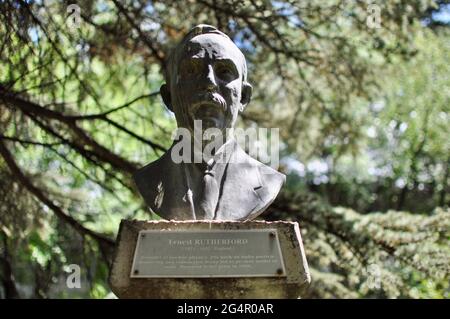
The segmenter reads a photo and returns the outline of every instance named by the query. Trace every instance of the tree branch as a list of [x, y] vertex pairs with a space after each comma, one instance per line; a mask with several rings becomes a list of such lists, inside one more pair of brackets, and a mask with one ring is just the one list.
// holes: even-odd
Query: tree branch
[[159, 51], [147, 37], [136, 23], [136, 18], [133, 19], [129, 14], [129, 13], [119, 1], [115, 0], [112, 1], [119, 10], [125, 17], [128, 22], [136, 31], [139, 35], [140, 39], [145, 43], [152, 52], [156, 59], [160, 62], [161, 66], [165, 67], [164, 66], [165, 62], [163, 54]]
[[45, 108], [33, 102], [24, 99], [5, 89], [0, 84], [0, 96], [4, 101], [13, 105], [21, 109], [24, 113], [57, 120], [67, 125], [76, 136], [79, 141], [90, 146], [95, 153], [97, 157], [106, 162], [108, 162], [126, 172], [131, 173], [137, 169], [137, 165], [113, 153], [108, 149], [97, 142], [82, 129], [77, 124], [75, 120], [59, 112]]
[[63, 144], [62, 142], [50, 143], [44, 143], [33, 141], [25, 140], [13, 137], [7, 136], [0, 134], [0, 139], [3, 139], [11, 141], [20, 143], [21, 144], [35, 145], [37, 146], [50, 147]]
[[133, 104], [139, 100], [146, 98], [150, 98], [159, 95], [159, 91], [151, 93], [143, 95], [142, 95], [122, 105], [102, 113], [86, 115], [70, 116], [68, 116], [68, 118], [76, 120], [87, 120], [100, 119], [104, 119], [107, 115], [125, 108]]
[[102, 247], [106, 247], [112, 249], [115, 245], [115, 241], [101, 234], [86, 228], [71, 216], [67, 214], [38, 188], [33, 184], [30, 180], [22, 171], [14, 160], [13, 157], [2, 140], [0, 140], [0, 155], [2, 156], [10, 170], [17, 178], [20, 183], [31, 193], [36, 197], [44, 204], [52, 210], [59, 219], [68, 224], [77, 231], [80, 235], [84, 236], [86, 235], [91, 237], [97, 241]]

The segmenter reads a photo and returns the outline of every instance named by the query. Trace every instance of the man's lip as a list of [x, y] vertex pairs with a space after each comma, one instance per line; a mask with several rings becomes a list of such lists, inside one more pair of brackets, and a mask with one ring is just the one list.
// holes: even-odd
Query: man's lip
[[202, 109], [206, 107], [206, 108], [210, 109], [212, 108], [216, 111], [208, 111], [204, 112], [207, 114], [211, 113], [215, 113], [217, 110], [222, 111], [222, 107], [219, 103], [212, 101], [202, 101], [204, 102], [199, 102], [194, 104], [192, 108], [192, 114], [194, 115]]

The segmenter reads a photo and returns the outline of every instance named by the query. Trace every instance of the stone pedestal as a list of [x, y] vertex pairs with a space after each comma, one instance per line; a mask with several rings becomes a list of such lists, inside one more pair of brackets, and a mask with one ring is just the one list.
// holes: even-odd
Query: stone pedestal
[[[182, 299], [197, 298], [218, 298], [222, 299], [245, 298], [299, 298], [310, 281], [310, 277], [302, 243], [299, 227], [296, 222], [275, 221], [277, 222], [253, 221], [240, 222], [230, 221], [146, 221], [122, 220], [117, 240], [117, 245], [109, 279], [112, 290], [118, 298], [161, 298], [165, 299], [178, 298]], [[219, 278], [215, 277], [209, 278], [137, 278], [133, 275], [139, 272], [133, 268], [133, 261], [140, 232], [145, 231], [158, 231], [162, 232], [179, 231], [197, 231], [205, 233], [205, 230], [228, 231], [247, 230], [266, 231], [271, 230], [279, 243], [284, 269], [280, 270], [279, 276], [263, 277], [244, 276]]]

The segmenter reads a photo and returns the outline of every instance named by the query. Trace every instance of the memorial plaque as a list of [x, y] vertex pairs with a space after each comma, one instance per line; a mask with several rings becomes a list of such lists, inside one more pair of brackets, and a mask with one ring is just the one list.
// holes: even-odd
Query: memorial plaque
[[276, 229], [259, 229], [255, 230], [200, 230], [196, 231], [148, 230], [140, 231], [137, 243], [130, 275], [131, 278], [172, 278], [221, 277], [281, 277], [286, 276], [284, 262]]

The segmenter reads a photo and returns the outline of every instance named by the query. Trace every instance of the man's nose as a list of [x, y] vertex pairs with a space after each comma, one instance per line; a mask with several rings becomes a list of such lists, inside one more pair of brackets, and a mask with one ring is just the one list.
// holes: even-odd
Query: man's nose
[[215, 74], [212, 65], [207, 65], [206, 74], [203, 85], [203, 88], [208, 91], [213, 91], [217, 89], [217, 84]]

